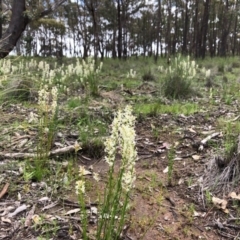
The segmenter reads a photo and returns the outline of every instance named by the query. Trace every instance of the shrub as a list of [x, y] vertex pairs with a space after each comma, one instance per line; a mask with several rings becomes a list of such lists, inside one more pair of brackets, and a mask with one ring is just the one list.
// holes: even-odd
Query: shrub
[[32, 99], [33, 87], [33, 81], [32, 81], [29, 79], [23, 79], [25, 78], [20, 79], [14, 76], [13, 78], [9, 79], [9, 81], [6, 85], [6, 87], [2, 93], [3, 95], [3, 99], [8, 100], [8, 99], [22, 101], [27, 101], [31, 99]]
[[240, 68], [240, 63], [238, 62], [233, 62], [232, 64], [232, 68]]
[[218, 64], [218, 72], [223, 73], [224, 73], [224, 64], [222, 62], [219, 66]]
[[151, 71], [149, 69], [149, 71], [144, 73], [142, 77], [142, 80], [145, 81], [154, 81], [155, 79], [155, 78]]
[[194, 78], [195, 78], [198, 67], [198, 65], [196, 65], [195, 61], [190, 61], [190, 57], [188, 55], [187, 59], [183, 59], [180, 55], [171, 63], [173, 64], [167, 68], [166, 72], [166, 76], [164, 80], [164, 93], [166, 97], [181, 99], [179, 98], [185, 98], [190, 96], [192, 92], [192, 88], [191, 83]]
[[127, 78], [135, 78], [136, 76], [136, 71], [133, 70], [133, 69], [129, 69], [131, 70], [127, 73]]
[[177, 99], [186, 97], [190, 94], [191, 90], [191, 83], [188, 81], [187, 81], [180, 76], [176, 74], [175, 75], [171, 75], [166, 78], [165, 81], [164, 89], [164, 93], [166, 97], [177, 98]]

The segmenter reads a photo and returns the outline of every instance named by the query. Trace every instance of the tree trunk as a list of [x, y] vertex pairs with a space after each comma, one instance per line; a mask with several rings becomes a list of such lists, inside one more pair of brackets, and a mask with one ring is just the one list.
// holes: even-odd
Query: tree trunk
[[115, 59], [117, 57], [116, 50], [116, 36], [115, 25], [114, 28], [113, 33], [112, 48], [112, 57]]
[[189, 31], [188, 27], [189, 23], [187, 22], [189, 22], [188, 11], [188, 0], [186, 0], [185, 5], [185, 17], [184, 22], [183, 35], [183, 39], [182, 54], [187, 54], [187, 35]]
[[171, 0], [169, 0], [167, 8], [168, 14], [167, 24], [167, 28], [165, 34], [166, 34], [166, 38], [167, 50], [166, 52], [167, 56], [170, 56], [171, 52], [171, 31], [172, 15], [172, 4]]
[[223, 15], [222, 30], [222, 34], [220, 40], [221, 40], [220, 51], [220, 56], [225, 57], [226, 57], [228, 45], [227, 40], [228, 40], [228, 36], [230, 32], [231, 27], [233, 18], [233, 14], [229, 12], [229, 2], [230, 1], [226, 0], [225, 7], [225, 9], [223, 9]]
[[24, 16], [24, 12], [26, 9], [25, 4], [25, 0], [14, 0], [12, 10], [12, 14], [8, 29], [6, 31], [2, 36], [2, 38], [0, 42], [0, 58], [4, 58], [5, 57], [12, 51], [21, 35], [24, 30], [29, 22], [28, 16]]
[[199, 8], [198, 3], [199, 5], [199, 0], [196, 0], [195, 5], [195, 12], [194, 16], [195, 14], [194, 21], [194, 28], [193, 43], [194, 41], [193, 49], [195, 57], [195, 58], [199, 57], [198, 42], [199, 44], [198, 34], [199, 36], [199, 30], [198, 15]]
[[117, 3], [117, 11], [118, 27], [118, 46], [117, 44], [118, 52], [118, 58], [121, 59], [122, 57], [122, 26], [121, 11], [120, 0], [118, 0]]
[[3, 16], [2, 12], [3, 14], [2, 9], [2, 0], [0, 0], [0, 12], [1, 16], [0, 21], [0, 38], [2, 38], [2, 30], [3, 20]]
[[236, 51], [237, 36], [237, 30], [238, 16], [235, 16], [234, 30], [233, 37], [232, 53], [233, 57], [235, 55]]
[[157, 40], [156, 45], [157, 45], [155, 57], [155, 62], [156, 64], [159, 56], [159, 50], [160, 40], [161, 24], [161, 2], [162, 1], [158, 0], [158, 4], [157, 17]]
[[[12, 9], [12, 13], [10, 21], [8, 28], [4, 34], [3, 34], [1, 39], [0, 42], [0, 58], [3, 58], [7, 56], [13, 49], [17, 43], [18, 40], [21, 36], [30, 20], [26, 14], [25, 13], [26, 8], [25, 4], [25, 0], [13, 0]], [[39, 18], [43, 17], [53, 12], [59, 6], [65, 2], [67, 0], [59, 0], [52, 4], [50, 8], [41, 12], [38, 17]]]
[[201, 39], [201, 45], [200, 52], [201, 50], [200, 54], [203, 60], [205, 58], [206, 50], [206, 44], [208, 28], [209, 12], [209, 10], [210, 0], [206, 0], [206, 2], [204, 4], [204, 11], [202, 23], [201, 34], [202, 38]]

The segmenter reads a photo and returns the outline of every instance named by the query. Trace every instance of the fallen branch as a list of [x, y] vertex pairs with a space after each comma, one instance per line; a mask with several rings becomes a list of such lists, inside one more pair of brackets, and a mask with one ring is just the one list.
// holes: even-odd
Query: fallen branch
[[[39, 156], [39, 154], [35, 153], [8, 153], [0, 152], [0, 160], [9, 159], [22, 159], [31, 158], [35, 158]], [[47, 156], [51, 157], [57, 155], [59, 155], [76, 151], [76, 147], [75, 145], [71, 145], [66, 147], [50, 151], [47, 155]]]
[[218, 132], [215, 132], [217, 133], [213, 133], [205, 138], [199, 142], [194, 144], [195, 146], [198, 150], [198, 151], [202, 151], [207, 144], [207, 142], [213, 138], [215, 138], [215, 137], [220, 135], [222, 133]]

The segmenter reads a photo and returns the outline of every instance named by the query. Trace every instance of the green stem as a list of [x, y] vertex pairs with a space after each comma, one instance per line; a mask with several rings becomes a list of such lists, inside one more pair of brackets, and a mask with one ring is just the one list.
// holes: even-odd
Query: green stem
[[105, 233], [106, 225], [106, 215], [109, 211], [110, 201], [112, 196], [113, 186], [113, 172], [114, 166], [112, 166], [109, 170], [108, 174], [109, 178], [108, 179], [108, 183], [105, 189], [104, 195], [104, 199], [103, 206], [101, 213], [101, 218], [102, 219], [98, 220], [98, 225], [96, 239], [101, 239], [101, 235], [103, 227], [104, 227], [104, 231]]
[[122, 178], [124, 171], [124, 169], [122, 169], [119, 174], [117, 180], [118, 180], [117, 185], [115, 192], [113, 196], [112, 208], [111, 210], [110, 223], [107, 229], [108, 230], [106, 235], [106, 239], [112, 239], [114, 235], [114, 229], [116, 218], [117, 213], [119, 209], [121, 193], [122, 193]]
[[87, 216], [85, 204], [83, 193], [80, 193], [79, 196], [79, 200], [81, 207], [81, 211], [83, 214], [83, 215], [81, 219], [83, 232], [83, 239], [86, 240], [87, 240]]
[[117, 239], [118, 235], [119, 237], [121, 233], [124, 225], [125, 215], [128, 202], [129, 198], [129, 192], [127, 192], [125, 196], [124, 204], [121, 210], [121, 215], [119, 224], [116, 232], [116, 236], [115, 239]]

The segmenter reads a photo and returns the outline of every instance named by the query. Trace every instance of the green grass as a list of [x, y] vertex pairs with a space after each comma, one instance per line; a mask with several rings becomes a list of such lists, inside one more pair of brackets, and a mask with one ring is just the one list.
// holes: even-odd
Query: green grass
[[167, 113], [176, 115], [180, 114], [189, 115], [193, 114], [199, 110], [199, 106], [197, 104], [193, 103], [182, 103], [178, 102], [180, 103], [174, 103], [171, 105], [167, 105], [159, 103], [145, 103], [147, 104], [141, 103], [143, 104], [137, 103], [135, 106], [135, 112], [136, 114], [151, 115], [163, 114]]

